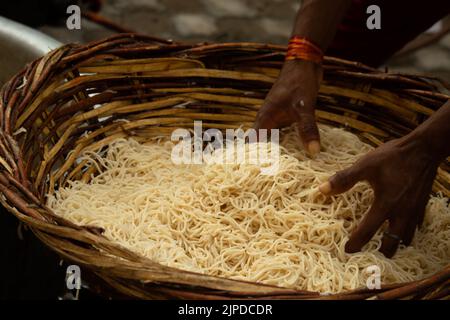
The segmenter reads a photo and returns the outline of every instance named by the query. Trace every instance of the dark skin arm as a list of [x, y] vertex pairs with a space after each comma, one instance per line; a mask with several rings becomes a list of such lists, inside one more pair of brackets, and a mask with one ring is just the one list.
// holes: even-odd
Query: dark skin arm
[[[450, 153], [450, 132], [450, 107], [448, 101], [443, 107], [418, 128], [403, 138], [391, 141], [366, 155], [350, 168], [338, 173], [320, 188], [323, 193], [332, 195], [343, 192], [351, 188], [359, 180], [368, 180], [375, 191], [375, 200], [370, 210], [353, 233], [345, 248], [350, 253], [358, 251], [369, 241], [384, 221], [389, 220], [389, 229], [383, 240], [381, 251], [388, 257], [393, 256], [401, 240], [406, 245], [410, 244], [417, 226], [422, 224], [424, 212], [439, 163]], [[284, 63], [280, 75], [267, 96], [257, 116], [254, 128], [280, 128], [298, 122], [299, 135], [306, 150], [313, 156], [320, 151], [320, 139], [314, 116], [315, 103], [323, 73], [321, 66], [308, 61], [292, 60]], [[338, 25], [350, 4], [350, 0], [305, 0], [300, 8], [292, 34], [305, 37], [314, 42], [325, 52], [334, 36]]]
[[[256, 129], [264, 128], [265, 129], [280, 128], [298, 122], [299, 133], [303, 146], [312, 156], [320, 151], [320, 138], [314, 115], [316, 100], [323, 72], [322, 67], [312, 62], [297, 60], [291, 60], [285, 62], [278, 78], [267, 96], [265, 101], [258, 113], [255, 125]], [[333, 38], [339, 23], [350, 4], [350, 0], [305, 0], [298, 13], [292, 35], [305, 37], [317, 44], [324, 52], [329, 45]]]
[[351, 253], [359, 251], [373, 236], [385, 221], [389, 222], [388, 230], [383, 237], [382, 244], [380, 250], [386, 257], [393, 257], [401, 240], [406, 245], [410, 245], [417, 226], [421, 226], [424, 219], [425, 209], [436, 173], [439, 165], [450, 153], [450, 100], [426, 121], [409, 134], [399, 139], [393, 140], [368, 153], [349, 168], [339, 172], [330, 178], [320, 189], [324, 194], [333, 195], [347, 191], [359, 181], [365, 180], [369, 182], [374, 190], [375, 198], [370, 210], [362, 220], [354, 231], [346, 245], [346, 252]]

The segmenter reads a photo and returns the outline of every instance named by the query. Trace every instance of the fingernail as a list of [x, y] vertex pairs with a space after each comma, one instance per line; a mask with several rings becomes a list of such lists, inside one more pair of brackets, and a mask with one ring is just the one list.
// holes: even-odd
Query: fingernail
[[311, 156], [314, 156], [320, 152], [320, 143], [317, 141], [315, 140], [308, 143], [308, 151]]
[[320, 192], [321, 192], [326, 195], [330, 193], [331, 191], [331, 185], [329, 181], [328, 181], [324, 183], [319, 186], [319, 188]]

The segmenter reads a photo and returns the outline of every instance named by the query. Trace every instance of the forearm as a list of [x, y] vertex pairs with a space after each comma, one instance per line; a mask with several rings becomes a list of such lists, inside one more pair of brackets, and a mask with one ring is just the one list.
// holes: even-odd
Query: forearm
[[420, 148], [426, 152], [431, 156], [441, 161], [450, 155], [450, 99], [445, 104], [416, 129], [406, 136], [406, 139], [410, 141], [416, 141], [420, 144]]
[[292, 34], [295, 35], [307, 38], [319, 45], [323, 51], [325, 51], [334, 37], [338, 26], [349, 6], [351, 2], [350, 0], [304, 0], [298, 13], [296, 19]]

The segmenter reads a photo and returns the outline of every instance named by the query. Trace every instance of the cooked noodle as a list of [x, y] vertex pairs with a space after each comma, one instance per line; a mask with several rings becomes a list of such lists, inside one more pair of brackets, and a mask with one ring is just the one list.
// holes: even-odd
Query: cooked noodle
[[341, 129], [321, 126], [323, 151], [312, 161], [299, 146], [296, 134], [291, 130], [282, 135], [282, 146], [278, 173], [274, 176], [260, 174], [260, 166], [249, 164], [174, 165], [171, 160], [172, 141], [161, 139], [144, 145], [130, 139], [119, 139], [110, 144], [105, 155], [91, 152], [84, 155], [91, 165], [97, 165], [101, 172], [88, 182], [70, 181], [67, 187], [59, 189], [54, 195], [49, 195], [48, 204], [58, 214], [77, 224], [103, 227], [107, 238], [135, 252], [167, 266], [223, 277], [253, 281], [285, 287], [333, 293], [365, 286], [367, 277], [366, 267], [377, 265], [381, 271], [382, 284], [409, 281], [425, 277], [443, 268], [450, 260], [450, 209], [447, 198], [435, 195], [430, 199], [423, 227], [418, 231], [410, 247], [401, 246], [393, 259], [386, 259], [378, 250], [381, 244], [381, 230], [359, 253], [345, 254], [344, 247], [350, 233], [368, 210], [373, 199], [373, 192], [367, 183], [359, 183], [347, 193], [327, 198], [317, 191], [318, 186], [337, 171], [347, 167], [372, 148], [354, 135]]

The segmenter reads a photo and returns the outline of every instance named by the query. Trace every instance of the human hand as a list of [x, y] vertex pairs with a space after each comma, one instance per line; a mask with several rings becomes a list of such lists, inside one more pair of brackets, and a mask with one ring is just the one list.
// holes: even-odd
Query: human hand
[[254, 125], [255, 129], [272, 129], [285, 127], [297, 122], [299, 134], [304, 147], [308, 151], [310, 155], [316, 155], [320, 150], [320, 139], [314, 113], [317, 96], [323, 72], [322, 67], [310, 61], [296, 60], [291, 60], [285, 62], [278, 79], [272, 87], [259, 111]]
[[424, 218], [425, 210], [440, 161], [440, 158], [428, 152], [424, 142], [412, 137], [406, 137], [391, 141], [368, 153], [350, 167], [337, 173], [319, 187], [320, 191], [327, 195], [335, 195], [346, 191], [353, 187], [358, 181], [365, 180], [369, 182], [374, 191], [375, 198], [369, 211], [359, 223], [358, 227], [352, 233], [350, 238], [345, 247], [346, 252], [353, 253], [358, 251], [373, 237], [384, 221], [388, 220], [389, 224], [388, 230], [384, 233], [380, 250], [386, 257], [392, 257], [395, 253], [400, 242], [408, 246], [412, 240], [417, 226], [421, 226]]

